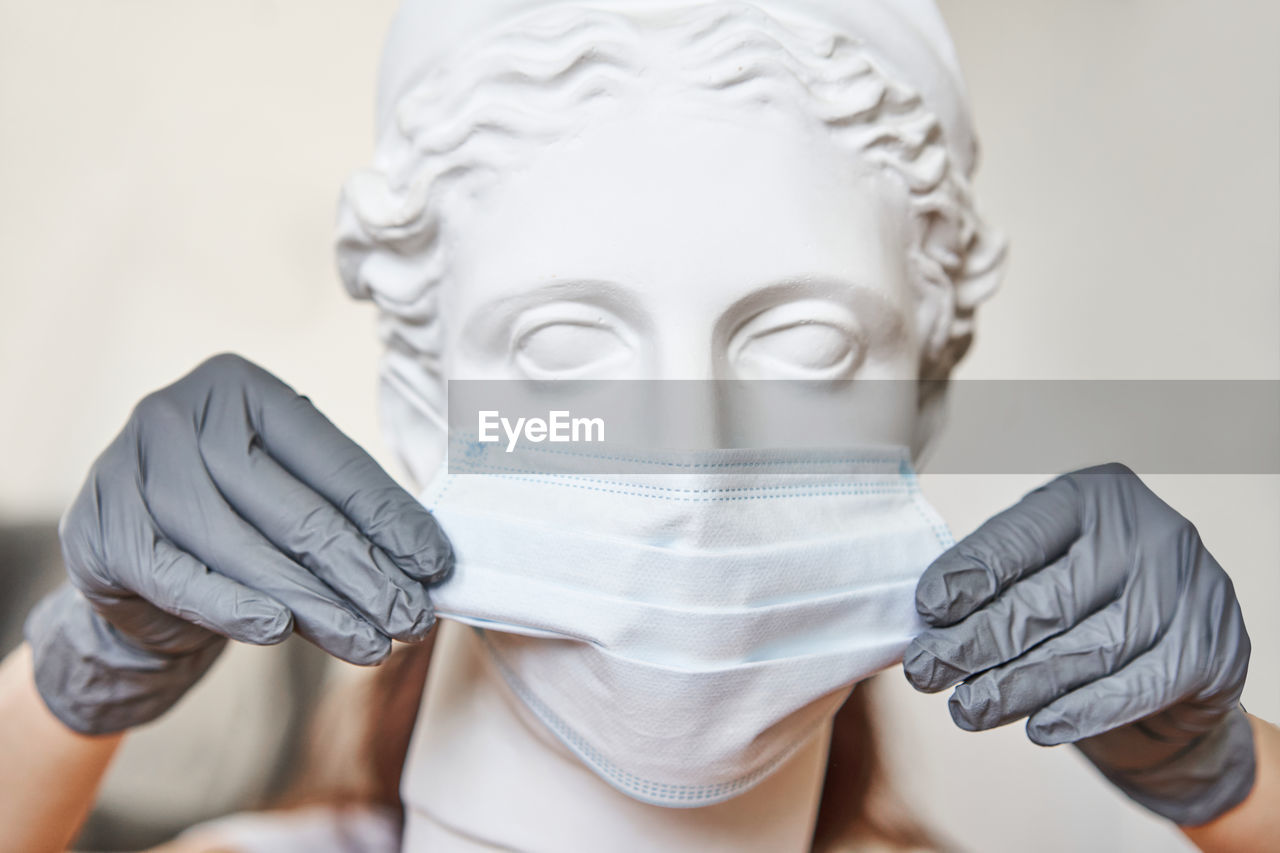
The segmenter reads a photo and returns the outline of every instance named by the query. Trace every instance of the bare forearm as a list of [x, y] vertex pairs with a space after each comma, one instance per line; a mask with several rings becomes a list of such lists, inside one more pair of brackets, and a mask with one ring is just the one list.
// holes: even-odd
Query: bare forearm
[[1253, 728], [1257, 761], [1257, 773], [1253, 789], [1243, 802], [1210, 823], [1197, 827], [1182, 827], [1183, 832], [1205, 853], [1252, 853], [1275, 849], [1276, 839], [1280, 837], [1280, 728], [1250, 715], [1250, 721]]
[[121, 740], [121, 735], [86, 737], [71, 731], [46, 708], [35, 687], [30, 649], [24, 643], [0, 664], [0, 827], [0, 851], [30, 853], [63, 850], [70, 843], [93, 802], [99, 782]]

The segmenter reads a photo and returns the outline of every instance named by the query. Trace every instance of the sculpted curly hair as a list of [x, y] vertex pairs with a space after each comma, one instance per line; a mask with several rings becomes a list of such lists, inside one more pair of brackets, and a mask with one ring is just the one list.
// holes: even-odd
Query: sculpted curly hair
[[[898, 178], [904, 190], [910, 217], [909, 267], [921, 303], [922, 379], [944, 381], [971, 341], [975, 308], [996, 287], [1005, 244], [977, 215], [967, 175], [953, 162], [940, 124], [917, 92], [886, 75], [853, 35], [781, 20], [749, 2], [698, 3], [663, 15], [641, 15], [565, 4], [547, 7], [492, 33], [452, 63], [440, 63], [398, 102], [394, 123], [381, 135], [373, 166], [354, 175], [345, 186], [339, 209], [337, 252], [340, 275], [353, 297], [372, 299], [380, 309], [385, 407], [407, 401], [442, 411], [442, 318], [437, 308], [439, 287], [450, 275], [447, 234], [450, 199], [478, 194], [484, 185], [546, 145], [633, 104], [635, 97], [701, 99], [755, 111], [775, 110], [823, 127], [830, 138], [867, 164]], [[403, 399], [388, 402], [387, 391]]]

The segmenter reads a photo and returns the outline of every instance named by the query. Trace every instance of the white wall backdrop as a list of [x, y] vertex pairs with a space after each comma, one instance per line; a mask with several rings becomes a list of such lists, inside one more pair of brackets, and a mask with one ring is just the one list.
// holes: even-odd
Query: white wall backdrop
[[[369, 157], [375, 59], [393, 2], [125, 0], [0, 1], [0, 520], [56, 517], [137, 399], [217, 351], [234, 350], [259, 361], [308, 394], [337, 424], [384, 459], [373, 407], [376, 350], [370, 309], [348, 302], [333, 270], [329, 243], [336, 191], [347, 172]], [[984, 149], [979, 200], [1012, 239], [1006, 287], [981, 313], [978, 342], [960, 375], [985, 378], [1280, 378], [1280, 73], [1275, 47], [1280, 5], [1244, 0], [942, 0], [970, 84]], [[932, 825], [972, 851], [1169, 850], [1176, 835], [1111, 792], [1071, 750], [1034, 748], [1017, 725], [979, 736], [952, 727], [943, 696], [919, 697], [891, 672], [882, 691], [895, 774], [906, 797]], [[1193, 520], [1236, 582], [1255, 644], [1247, 707], [1280, 721], [1280, 477], [1163, 476], [1149, 478], [1156, 491]], [[925, 485], [959, 536], [1039, 482], [1038, 477], [930, 476]]]

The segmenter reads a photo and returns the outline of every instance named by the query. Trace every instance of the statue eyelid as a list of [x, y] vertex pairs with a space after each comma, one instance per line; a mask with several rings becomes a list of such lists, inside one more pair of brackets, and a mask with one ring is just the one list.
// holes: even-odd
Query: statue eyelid
[[[548, 378], [558, 375], [569, 376], [596, 369], [602, 369], [623, 361], [633, 353], [636, 347], [633, 334], [628, 333], [623, 322], [610, 312], [596, 305], [559, 303], [552, 306], [540, 306], [530, 311], [512, 325], [509, 340], [509, 358], [522, 372], [535, 378]], [[541, 353], [535, 351], [540, 339], [546, 351]]]
[[632, 345], [634, 336], [623, 331], [625, 323], [611, 311], [598, 305], [572, 302], [557, 302], [528, 309], [511, 323], [509, 336], [513, 348], [521, 341], [545, 329], [561, 326], [570, 326], [601, 329], [612, 332], [621, 342]]
[[803, 299], [771, 306], [747, 318], [731, 334], [727, 353], [731, 362], [745, 369], [775, 374], [780, 378], [845, 378], [856, 370], [865, 356], [868, 346], [867, 336], [845, 306], [822, 299]]

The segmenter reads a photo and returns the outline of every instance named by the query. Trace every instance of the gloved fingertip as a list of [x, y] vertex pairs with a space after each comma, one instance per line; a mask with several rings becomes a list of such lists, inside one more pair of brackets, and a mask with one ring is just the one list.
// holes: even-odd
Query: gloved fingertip
[[927, 625], [938, 628], [946, 623], [942, 621], [946, 617], [947, 601], [945, 582], [940, 574], [933, 570], [933, 565], [929, 567], [915, 587], [915, 610]]
[[980, 731], [989, 729], [1001, 724], [1004, 720], [1005, 708], [994, 682], [987, 678], [980, 677], [972, 681], [960, 684], [949, 699], [949, 709], [956, 724], [967, 731]]
[[364, 650], [362, 665], [369, 666], [375, 666], [387, 659], [392, 651], [392, 639], [382, 634], [375, 633], [374, 637]]
[[379, 650], [365, 665], [370, 666], [380, 666], [390, 657], [393, 647], [389, 640], [384, 649]]
[[972, 732], [980, 730], [979, 727], [973, 723], [963, 705], [957, 698], [956, 694], [954, 693], [948, 700], [948, 709], [955, 725], [963, 730]]
[[421, 544], [404, 557], [397, 558], [404, 571], [416, 580], [422, 583], [433, 584], [445, 580], [451, 572], [454, 564], [454, 557], [452, 546], [435, 525], [434, 520], [428, 519], [429, 529], [425, 529], [414, 539]]
[[937, 576], [924, 576], [917, 586], [915, 602], [917, 612], [927, 625], [934, 627], [943, 627], [949, 624], [948, 616], [949, 604], [943, 588], [944, 584], [943, 579]]
[[971, 558], [952, 550], [938, 557], [921, 578], [917, 586], [915, 600], [917, 612], [932, 627], [944, 627], [958, 622], [988, 600], [994, 592], [992, 578], [986, 568]]
[[351, 662], [363, 666], [375, 666], [384, 662], [390, 655], [392, 648], [391, 638], [381, 637], [379, 641], [374, 642], [347, 659]]
[[1026, 731], [1029, 739], [1034, 743], [1041, 746], [1055, 746], [1076, 741], [1080, 739], [1078, 731], [1075, 726], [1064, 718], [1058, 713], [1046, 709], [1037, 713], [1027, 722]]
[[422, 641], [430, 632], [436, 621], [436, 617], [433, 608], [426, 608], [418, 617], [408, 632], [404, 636], [396, 638], [404, 642], [416, 643]]
[[424, 584], [413, 577], [406, 577], [396, 566], [393, 560], [379, 548], [374, 547], [369, 550], [373, 560], [385, 580], [385, 584], [369, 592], [369, 597], [364, 603], [365, 614], [377, 613], [371, 620], [374, 626], [392, 638], [406, 642], [416, 642], [422, 638], [434, 622], [434, 613]]
[[452, 572], [455, 561], [455, 556], [451, 542], [438, 527], [432, 518], [431, 525], [432, 529], [428, 547], [421, 550], [419, 554], [421, 569], [424, 574], [424, 580], [429, 583], [437, 583], [447, 579]]
[[273, 645], [283, 641], [291, 634], [293, 627], [293, 616], [289, 609], [277, 602], [254, 595], [240, 598], [235, 605], [235, 620], [225, 622], [229, 627], [223, 630], [233, 639], [258, 645]]
[[437, 549], [429, 564], [424, 565], [425, 577], [426, 582], [434, 584], [444, 581], [451, 575], [454, 565], [454, 554], [449, 543], [443, 542]]
[[943, 661], [922, 646], [917, 637], [908, 648], [903, 660], [903, 668], [907, 679], [917, 691], [932, 693], [941, 691], [963, 679], [969, 674]]
[[390, 654], [392, 647], [391, 639], [367, 623], [360, 622], [354, 630], [350, 627], [341, 634], [332, 634], [324, 636], [313, 636], [311, 640], [334, 656], [353, 664], [361, 666], [371, 666], [382, 662]]
[[293, 614], [286, 608], [282, 606], [273, 613], [262, 615], [257, 621], [259, 636], [259, 642], [264, 645], [273, 645], [282, 642], [292, 634], [294, 626]]

